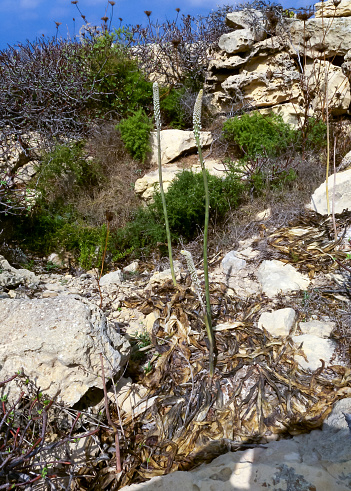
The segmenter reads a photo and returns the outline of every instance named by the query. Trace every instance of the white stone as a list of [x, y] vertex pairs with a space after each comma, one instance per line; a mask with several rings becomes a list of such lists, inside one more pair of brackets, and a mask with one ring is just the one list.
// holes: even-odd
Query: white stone
[[[342, 172], [336, 173], [336, 180], [335, 193], [334, 190], [334, 174], [329, 176], [328, 180], [330, 212], [332, 211], [332, 200], [335, 199], [335, 213], [341, 213], [345, 209], [351, 210], [351, 169]], [[310, 208], [325, 216], [328, 212], [326, 194], [326, 184], [324, 181], [315, 191], [312, 196]]]
[[129, 273], [134, 273], [138, 271], [139, 261], [137, 260], [131, 263], [123, 268], [123, 271]]
[[219, 47], [227, 53], [229, 54], [242, 53], [248, 51], [254, 44], [257, 41], [263, 40], [266, 35], [263, 30], [260, 34], [256, 33], [251, 29], [246, 28], [227, 33], [222, 35], [218, 42]]
[[306, 290], [310, 282], [308, 277], [298, 272], [292, 265], [283, 263], [277, 260], [264, 260], [258, 268], [257, 275], [258, 281], [260, 282], [262, 290], [267, 296], [271, 297], [276, 295], [279, 293], [285, 293], [296, 290]]
[[2, 256], [0, 256], [0, 286], [11, 287], [15, 287], [21, 285], [31, 285], [38, 284], [40, 280], [34, 273], [26, 269], [17, 269], [11, 266], [6, 259]]
[[303, 335], [304, 334], [309, 334], [317, 336], [321, 338], [328, 338], [335, 327], [335, 322], [328, 321], [324, 321], [312, 320], [313, 321], [301, 322], [299, 323], [299, 327]]
[[102, 389], [100, 351], [108, 361], [105, 365], [106, 375], [111, 376], [111, 367], [116, 374], [127, 361], [129, 353], [129, 342], [107, 324], [105, 316], [96, 306], [85, 301], [75, 299], [71, 296], [59, 296], [55, 298], [41, 299], [7, 299], [1, 300], [0, 338], [0, 380], [4, 380], [23, 368], [25, 375], [35, 382], [42, 392], [50, 397], [57, 397], [68, 405], [72, 405], [79, 401], [90, 388], [95, 387]]
[[100, 285], [101, 286], [120, 285], [123, 281], [123, 275], [122, 271], [118, 270], [111, 272], [101, 277], [100, 282], [99, 281]]
[[295, 358], [302, 368], [314, 371], [321, 367], [321, 358], [325, 361], [326, 366], [328, 366], [334, 354], [336, 346], [335, 342], [329, 339], [323, 339], [315, 335], [309, 334], [305, 334], [298, 336], [293, 336], [292, 338], [295, 344], [299, 346], [303, 343], [302, 348], [308, 360], [307, 362], [302, 356], [296, 354]]
[[[166, 164], [181, 156], [185, 152], [195, 152], [197, 148], [196, 142], [194, 136], [193, 131], [186, 131], [174, 129], [169, 129], [167, 130], [162, 130], [160, 134], [161, 148], [161, 164]], [[153, 165], [158, 165], [157, 133], [152, 131], [150, 138], [151, 148], [151, 155], [150, 160]], [[212, 136], [210, 132], [201, 131], [200, 134], [200, 142], [203, 148], [210, 145], [212, 142]]]
[[288, 336], [291, 330], [295, 326], [296, 318], [296, 313], [294, 309], [290, 308], [285, 308], [270, 312], [266, 312], [262, 313], [258, 321], [258, 326], [260, 329], [265, 328], [268, 332], [274, 336], [281, 336], [285, 337]]
[[246, 260], [242, 259], [237, 256], [237, 251], [230, 251], [230, 252], [226, 254], [221, 263], [222, 268], [225, 274], [230, 276], [234, 274], [242, 269], [246, 267]]

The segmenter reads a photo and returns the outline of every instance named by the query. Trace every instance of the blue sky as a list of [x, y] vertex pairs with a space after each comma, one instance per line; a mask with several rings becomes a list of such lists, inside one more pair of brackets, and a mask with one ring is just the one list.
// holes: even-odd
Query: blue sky
[[[76, 33], [82, 24], [82, 20], [75, 6], [71, 4], [71, 0], [0, 0], [0, 49], [6, 48], [8, 44], [11, 45], [28, 40], [33, 41], [40, 35], [54, 36], [56, 32], [55, 22], [63, 23], [59, 28], [59, 35], [65, 38], [68, 32], [73, 35], [74, 27], [73, 16], [76, 20]], [[180, 7], [181, 13], [194, 15], [198, 14], [206, 15], [218, 5], [228, 4], [235, 5], [236, 1], [206, 0], [115, 0], [113, 23], [117, 28], [119, 24], [119, 17], [123, 18], [123, 24], [146, 24], [145, 10], [152, 10], [152, 19], [163, 21], [167, 18], [172, 21], [176, 15], [175, 9]], [[107, 0], [79, 0], [77, 5], [90, 23], [100, 25], [108, 2]], [[280, 3], [285, 7], [304, 7], [312, 3], [301, 0], [292, 1], [284, 0]], [[109, 13], [111, 8], [109, 4]]]

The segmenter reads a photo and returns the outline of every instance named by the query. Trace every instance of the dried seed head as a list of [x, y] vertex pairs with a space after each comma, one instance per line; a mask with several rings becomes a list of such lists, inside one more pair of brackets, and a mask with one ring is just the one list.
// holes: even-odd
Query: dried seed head
[[113, 7], [115, 4], [116, 3], [112, 0], [109, 0], [110, 5]]
[[154, 81], [153, 86], [153, 100], [154, 106], [155, 124], [157, 129], [161, 129], [161, 120], [160, 107], [159, 90], [158, 83]]
[[179, 38], [177, 39], [172, 39], [172, 41], [171, 42], [175, 49], [178, 47], [181, 41]]
[[194, 106], [193, 119], [193, 130], [196, 141], [200, 136], [201, 124], [201, 113], [202, 105], [203, 91], [201, 88], [198, 95]]
[[175, 9], [177, 13], [179, 13], [181, 9], [179, 8], [177, 8]]
[[296, 18], [303, 21], [307, 21], [309, 18], [313, 16], [313, 12], [299, 12], [298, 14], [297, 12]]
[[56, 26], [57, 29], [62, 23], [60, 22], [55, 22]]
[[108, 17], [106, 16], [102, 17], [101, 20], [102, 20], [106, 23], [108, 19]]
[[333, 3], [335, 7], [339, 7], [338, 6], [341, 2], [341, 0], [333, 0]]
[[152, 12], [153, 11], [144, 11], [144, 13], [148, 16], [146, 17], [150, 17], [150, 16]]
[[315, 50], [321, 53], [325, 52], [328, 48], [328, 46], [324, 43], [319, 43], [314, 46], [314, 48]]
[[71, 3], [72, 4], [76, 5], [78, 2], [78, 0], [72, 0]]

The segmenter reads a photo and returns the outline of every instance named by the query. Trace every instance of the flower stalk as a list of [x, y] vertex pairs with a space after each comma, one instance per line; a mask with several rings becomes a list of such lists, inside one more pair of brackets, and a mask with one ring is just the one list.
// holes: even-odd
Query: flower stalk
[[157, 82], [153, 82], [153, 101], [154, 107], [155, 123], [157, 134], [158, 159], [159, 179], [159, 183], [162, 202], [165, 222], [169, 257], [171, 273], [174, 286], [176, 286], [176, 280], [173, 262], [171, 241], [171, 237], [168, 218], [165, 196], [164, 192], [162, 175], [161, 152], [161, 143], [160, 139], [161, 125], [160, 102], [159, 93], [159, 88]]
[[208, 259], [207, 255], [208, 243], [209, 209], [210, 208], [208, 182], [207, 175], [202, 153], [202, 149], [200, 141], [201, 119], [202, 100], [203, 96], [203, 90], [201, 89], [197, 97], [194, 108], [193, 117], [193, 130], [194, 136], [198, 149], [198, 153], [202, 171], [205, 193], [205, 220], [204, 229], [203, 252], [204, 269], [205, 289], [205, 295], [206, 309], [204, 317], [205, 323], [209, 344], [209, 359], [210, 377], [213, 377], [215, 365], [215, 354], [216, 348], [215, 343], [215, 339], [212, 327], [212, 319], [209, 289], [208, 266]]

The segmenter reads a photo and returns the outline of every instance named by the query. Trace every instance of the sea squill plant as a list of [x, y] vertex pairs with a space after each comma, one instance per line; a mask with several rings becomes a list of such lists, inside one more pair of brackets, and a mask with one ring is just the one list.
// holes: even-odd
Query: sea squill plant
[[203, 94], [203, 90], [201, 89], [197, 97], [194, 108], [193, 117], [193, 131], [198, 150], [199, 159], [201, 166], [205, 192], [205, 220], [204, 229], [203, 252], [204, 269], [205, 291], [206, 311], [204, 317], [207, 334], [209, 342], [209, 358], [210, 376], [213, 377], [215, 365], [215, 352], [216, 348], [214, 335], [212, 327], [212, 320], [209, 287], [207, 250], [208, 246], [208, 236], [209, 214], [209, 192], [207, 175], [204, 161], [202, 153], [202, 149], [200, 141], [201, 119], [201, 114]]
[[161, 140], [160, 136], [161, 128], [161, 120], [160, 105], [159, 88], [157, 82], [153, 82], [153, 101], [154, 107], [155, 123], [157, 134], [158, 159], [159, 179], [160, 192], [162, 201], [165, 222], [167, 238], [169, 257], [172, 278], [174, 286], [176, 286], [176, 279], [174, 269], [172, 254], [171, 238], [165, 197], [163, 186], [162, 174], [161, 153]]

